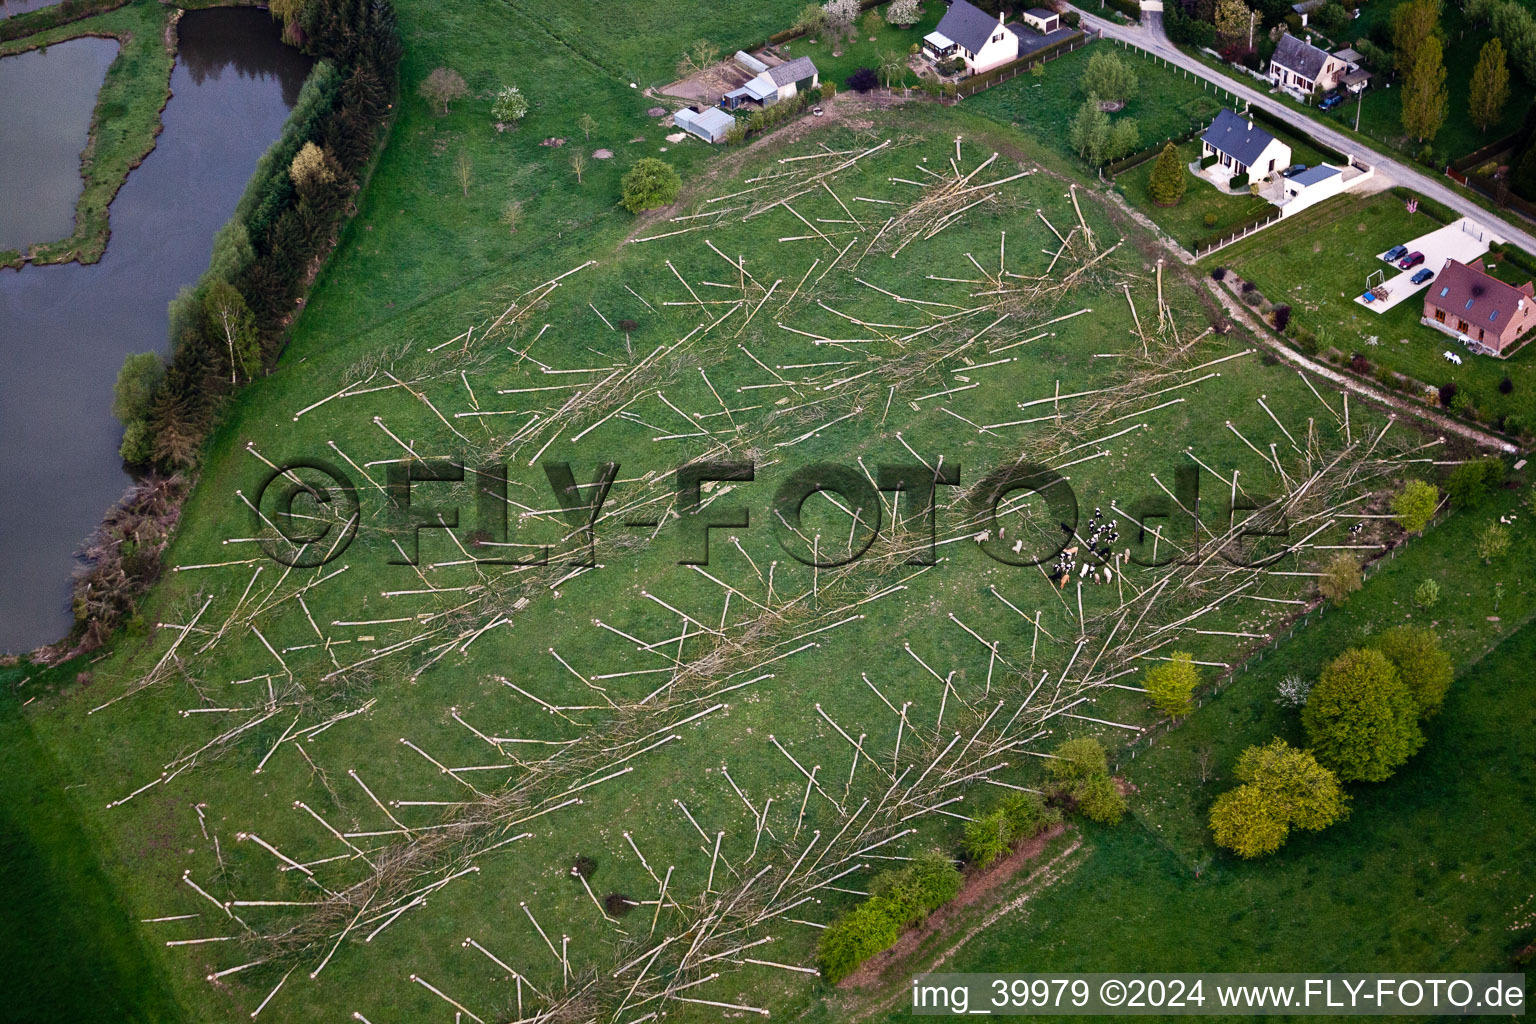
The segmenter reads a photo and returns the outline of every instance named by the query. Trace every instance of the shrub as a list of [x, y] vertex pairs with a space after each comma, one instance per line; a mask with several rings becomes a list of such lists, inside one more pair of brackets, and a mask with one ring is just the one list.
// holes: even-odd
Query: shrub
[[1047, 806], [1041, 797], [1033, 793], [1011, 792], [1003, 799], [999, 806], [1007, 821], [1012, 840], [1034, 838], [1060, 820], [1059, 812]]
[[1275, 703], [1282, 707], [1293, 709], [1300, 709], [1305, 705], [1312, 686], [1312, 682], [1297, 674], [1288, 674], [1277, 685]]
[[681, 188], [681, 180], [675, 169], [669, 164], [657, 158], [649, 157], [638, 160], [622, 178], [620, 206], [633, 213], [669, 205], [676, 200]]
[[1362, 354], [1355, 353], [1350, 356], [1349, 365], [1354, 372], [1365, 375], [1371, 374], [1372, 369], [1372, 365], [1368, 359]]
[[1492, 455], [1474, 461], [1462, 463], [1451, 472], [1447, 480], [1447, 493], [1452, 503], [1460, 507], [1475, 506], [1485, 499], [1492, 489], [1503, 483], [1506, 469], [1502, 460]]
[[529, 102], [516, 85], [506, 85], [498, 93], [492, 103], [491, 112], [493, 122], [504, 124], [516, 122], [526, 116], [529, 111]]
[[1291, 306], [1282, 304], [1275, 307], [1273, 314], [1274, 327], [1279, 332], [1284, 332], [1289, 324], [1291, 315]]
[[1319, 764], [1311, 752], [1290, 747], [1284, 740], [1277, 738], [1265, 745], [1248, 747], [1238, 758], [1233, 774], [1244, 784], [1218, 797], [1209, 814], [1214, 841], [1248, 859], [1273, 853], [1283, 845], [1292, 827], [1316, 831], [1327, 827], [1345, 814], [1348, 801], [1335, 774]]
[[1078, 798], [1077, 802], [1080, 811], [1091, 820], [1103, 824], [1112, 824], [1118, 822], [1127, 809], [1125, 798], [1119, 791], [1111, 777], [1107, 774], [1095, 775], [1088, 780]]
[[128, 355], [119, 371], [114, 387], [112, 413], [125, 427], [136, 421], [146, 418], [150, 413], [156, 390], [165, 374], [165, 366], [159, 354], [153, 351]]
[[1402, 490], [1391, 499], [1390, 507], [1398, 524], [1409, 533], [1420, 533], [1432, 518], [1439, 504], [1439, 488], [1422, 480], [1413, 479], [1406, 482]]
[[1433, 579], [1424, 579], [1415, 590], [1412, 598], [1415, 606], [1427, 612], [1433, 609], [1439, 601], [1440, 595], [1440, 589], [1438, 583]]
[[845, 85], [857, 93], [866, 93], [878, 87], [879, 81], [877, 72], [873, 69], [866, 67], [857, 68], [847, 79]]
[[1336, 606], [1347, 601], [1349, 595], [1360, 589], [1362, 585], [1360, 564], [1354, 557], [1346, 552], [1340, 552], [1330, 560], [1318, 582], [1319, 592]]
[[1302, 712], [1302, 723], [1319, 761], [1334, 770], [1344, 781], [1385, 781], [1422, 746], [1424, 739], [1419, 729], [1417, 704], [1393, 665], [1378, 649], [1352, 648], [1326, 665]]
[[1439, 386], [1437, 393], [1439, 403], [1442, 407], [1449, 408], [1458, 392], [1458, 386], [1453, 382]]
[[1212, 154], [1202, 158], [1199, 163], [1200, 168], [1204, 170], [1214, 166], [1218, 159], [1217, 154]]
[[1186, 715], [1193, 710], [1193, 693], [1199, 682], [1199, 674], [1190, 653], [1175, 651], [1167, 662], [1160, 663], [1148, 669], [1143, 677], [1143, 684], [1153, 705], [1168, 718], [1178, 718]]
[[1483, 560], [1485, 564], [1490, 564], [1496, 558], [1501, 557], [1507, 552], [1509, 545], [1509, 531], [1503, 526], [1496, 523], [1490, 523], [1479, 535], [1477, 543], [1478, 554]]
[[1297, 324], [1290, 330], [1290, 336], [1297, 349], [1305, 354], [1315, 356], [1319, 351], [1319, 343], [1315, 334], [1303, 324]]
[[1438, 636], [1432, 629], [1404, 625], [1391, 628], [1376, 637], [1372, 644], [1391, 663], [1412, 696], [1420, 718], [1430, 718], [1439, 711], [1454, 676], [1454, 663], [1441, 646]]
[[968, 859], [981, 866], [989, 865], [1000, 856], [1008, 852], [1010, 846], [1007, 819], [1001, 810], [996, 810], [988, 814], [974, 819], [966, 823], [963, 834], [962, 846]]
[[145, 419], [133, 419], [126, 424], [119, 450], [120, 457], [125, 463], [137, 466], [147, 464], [153, 460], [154, 434], [151, 424]]
[[1091, 820], [1107, 823], [1117, 822], [1126, 810], [1125, 801], [1109, 775], [1106, 752], [1098, 740], [1084, 737], [1066, 741], [1055, 748], [1055, 757], [1047, 762], [1048, 774], [1054, 784], [1054, 795], [1068, 801]]
[[863, 961], [895, 944], [903, 929], [954, 897], [961, 883], [960, 873], [947, 858], [932, 852], [918, 856], [906, 869], [879, 874], [870, 884], [871, 898], [857, 905], [823, 931], [817, 946], [817, 962], [828, 981], [834, 983], [851, 974]]
[[1512, 393], [1514, 389], [1514, 384], [1511, 378], [1506, 375], [1501, 380], [1497, 388], [1501, 394], [1508, 395]]
[[1250, 175], [1246, 172], [1233, 175], [1229, 180], [1229, 188], [1236, 190], [1246, 189], [1250, 182]]
[[1227, 276], [1227, 269], [1224, 267], [1217, 267], [1212, 270], [1210, 275], [1213, 281], [1222, 282]]
[[1256, 291], [1256, 286], [1254, 282], [1245, 280], [1242, 283], [1240, 287], [1241, 292], [1245, 295]]

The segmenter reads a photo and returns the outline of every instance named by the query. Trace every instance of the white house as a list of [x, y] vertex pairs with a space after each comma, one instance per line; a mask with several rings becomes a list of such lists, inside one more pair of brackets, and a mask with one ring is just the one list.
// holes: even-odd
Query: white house
[[1238, 174], [1249, 174], [1254, 182], [1289, 167], [1291, 160], [1290, 147], [1229, 109], [1222, 109], [1202, 137], [1202, 159], [1216, 156], [1216, 162], [1204, 172], [1214, 180], [1223, 182]]
[[1270, 62], [1268, 76], [1272, 84], [1303, 98], [1316, 90], [1325, 91], [1334, 89], [1351, 69], [1346, 61], [1291, 34], [1285, 34], [1280, 40]]
[[936, 63], [960, 55], [969, 74], [977, 74], [1016, 60], [1019, 55], [1019, 39], [1004, 23], [1004, 15], [1000, 14], [995, 18], [965, 0], [954, 0], [934, 31], [923, 38], [923, 52]]

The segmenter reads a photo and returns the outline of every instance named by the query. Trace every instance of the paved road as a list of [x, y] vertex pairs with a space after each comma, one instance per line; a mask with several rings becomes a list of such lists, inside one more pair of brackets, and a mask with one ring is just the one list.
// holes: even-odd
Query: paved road
[[1259, 107], [1301, 132], [1345, 153], [1357, 154], [1396, 184], [1403, 185], [1456, 211], [1490, 226], [1500, 240], [1511, 242], [1531, 253], [1536, 253], [1536, 235], [1527, 229], [1496, 217], [1460, 193], [1446, 186], [1439, 178], [1422, 172], [1414, 167], [1361, 146], [1355, 139], [1293, 110], [1254, 88], [1216, 72], [1181, 51], [1168, 40], [1162, 29], [1161, 11], [1143, 13], [1143, 18], [1155, 24], [1124, 26], [1078, 9], [1084, 25], [1106, 37], [1125, 40], [1207, 80]]

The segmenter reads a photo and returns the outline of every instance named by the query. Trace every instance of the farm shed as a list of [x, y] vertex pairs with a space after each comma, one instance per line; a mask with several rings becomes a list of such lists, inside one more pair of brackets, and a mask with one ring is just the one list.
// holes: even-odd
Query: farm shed
[[735, 118], [716, 108], [708, 108], [702, 111], [696, 111], [691, 108], [684, 108], [674, 113], [674, 125], [711, 143], [721, 142], [726, 134], [735, 124]]

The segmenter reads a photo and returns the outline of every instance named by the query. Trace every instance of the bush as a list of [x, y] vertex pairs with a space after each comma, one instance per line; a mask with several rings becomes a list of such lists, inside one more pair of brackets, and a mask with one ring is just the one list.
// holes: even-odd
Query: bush
[[1210, 274], [1212, 280], [1219, 282], [1224, 281], [1228, 272], [1225, 267], [1215, 267]]
[[1402, 528], [1411, 533], [1421, 532], [1432, 518], [1439, 504], [1439, 488], [1422, 480], [1413, 479], [1406, 482], [1402, 490], [1391, 499], [1390, 506], [1396, 521]]
[[1297, 324], [1290, 330], [1290, 336], [1297, 349], [1305, 354], [1315, 356], [1319, 350], [1319, 344], [1316, 335], [1303, 324]]
[[1216, 164], [1218, 158], [1217, 154], [1212, 154], [1201, 158], [1199, 165], [1202, 170], [1208, 169]]
[[1338, 605], [1344, 603], [1353, 592], [1360, 590], [1362, 585], [1360, 564], [1354, 557], [1346, 552], [1340, 552], [1330, 560], [1318, 582], [1319, 592], [1333, 604]]
[[1291, 315], [1291, 306], [1282, 304], [1275, 307], [1273, 311], [1273, 320], [1275, 329], [1279, 332], [1284, 332], [1289, 324]]
[[1495, 487], [1502, 485], [1506, 471], [1503, 460], [1490, 456], [1457, 466], [1450, 474], [1447, 480], [1447, 493], [1452, 503], [1459, 507], [1469, 507], [1481, 503]]
[[948, 859], [937, 853], [919, 855], [905, 870], [881, 873], [870, 883], [871, 898], [857, 905], [823, 931], [818, 944], [816, 958], [824, 977], [833, 984], [848, 976], [865, 960], [894, 945], [905, 927], [916, 922], [955, 896], [961, 884], [961, 874]]
[[507, 85], [500, 90], [492, 103], [491, 112], [493, 122], [505, 124], [521, 120], [529, 112], [529, 102], [516, 85]]
[[1250, 175], [1245, 172], [1231, 176], [1228, 187], [1234, 190], [1246, 189], [1250, 181]]
[[1431, 578], [1427, 578], [1420, 583], [1413, 593], [1413, 602], [1415, 606], [1426, 612], [1431, 611], [1438, 603], [1440, 596], [1440, 589], [1437, 581]]
[[1079, 810], [1090, 820], [1103, 824], [1117, 823], [1127, 810], [1126, 801], [1108, 774], [1092, 776], [1085, 785], [1077, 800]]
[[1514, 389], [1514, 384], [1511, 378], [1507, 375], [1502, 378], [1497, 388], [1501, 394], [1508, 395], [1512, 393]]
[[1509, 531], [1502, 525], [1495, 523], [1489, 523], [1479, 535], [1477, 543], [1478, 554], [1485, 564], [1490, 564], [1495, 559], [1501, 557], [1507, 552], [1509, 545]]
[[1053, 795], [1069, 803], [1091, 820], [1107, 823], [1117, 822], [1126, 810], [1125, 801], [1109, 775], [1106, 752], [1098, 740], [1086, 737], [1066, 741], [1056, 747], [1053, 758], [1047, 762], [1047, 772], [1054, 785]]
[[1325, 667], [1302, 712], [1302, 723], [1318, 760], [1335, 771], [1344, 781], [1385, 781], [1423, 745], [1424, 738], [1419, 729], [1416, 701], [1387, 657], [1375, 649], [1355, 648], [1345, 652]]
[[1362, 354], [1356, 353], [1351, 355], [1349, 362], [1350, 369], [1359, 374], [1368, 375], [1372, 372], [1372, 365], [1369, 360]]
[[1284, 843], [1292, 827], [1316, 831], [1326, 827], [1346, 814], [1347, 800], [1336, 775], [1318, 763], [1310, 752], [1290, 747], [1284, 740], [1276, 738], [1266, 745], [1249, 747], [1239, 757], [1233, 773], [1244, 784], [1218, 797], [1210, 811], [1210, 824], [1215, 842], [1247, 859], [1275, 853]]
[[1167, 662], [1160, 663], [1148, 669], [1143, 677], [1143, 684], [1154, 707], [1169, 718], [1181, 718], [1193, 710], [1193, 694], [1199, 682], [1199, 673], [1189, 653], [1174, 651]]
[[1008, 823], [1001, 809], [974, 819], [966, 823], [963, 833], [962, 847], [968, 859], [981, 866], [986, 866], [1009, 851]]
[[845, 84], [848, 88], [859, 93], [867, 93], [879, 86], [879, 80], [877, 72], [873, 69], [866, 67], [857, 68], [847, 79]]
[[621, 184], [621, 205], [632, 214], [669, 205], [676, 200], [681, 188], [681, 180], [675, 169], [669, 164], [657, 158], [649, 157], [638, 160], [623, 177]]
[[125, 425], [119, 452], [120, 456], [126, 464], [138, 466], [147, 464], [153, 460], [154, 436], [152, 427], [146, 419], [133, 419]]
[[1391, 628], [1376, 637], [1372, 644], [1391, 663], [1412, 696], [1419, 716], [1426, 719], [1438, 713], [1454, 676], [1454, 663], [1441, 646], [1438, 635], [1431, 629], [1404, 625]]

